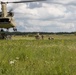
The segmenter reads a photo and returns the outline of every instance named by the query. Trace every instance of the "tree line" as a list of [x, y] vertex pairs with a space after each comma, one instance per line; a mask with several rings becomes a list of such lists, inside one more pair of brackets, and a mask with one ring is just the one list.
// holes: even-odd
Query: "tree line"
[[52, 35], [50, 34], [54, 35], [52, 34], [60, 35], [67, 34], [65, 35], [69, 34], [73, 34], [76, 35], [76, 32], [5, 32], [6, 34], [11, 35], [31, 35], [29, 36], [36, 35], [38, 33], [42, 35]]

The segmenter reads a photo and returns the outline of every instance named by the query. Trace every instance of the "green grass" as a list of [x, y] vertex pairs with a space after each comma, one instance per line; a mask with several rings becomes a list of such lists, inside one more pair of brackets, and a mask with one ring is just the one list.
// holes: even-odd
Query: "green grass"
[[52, 36], [56, 39], [52, 40], [46, 40], [48, 39], [42, 40], [35, 40], [34, 38], [30, 39], [25, 37], [25, 39], [21, 37], [21, 39], [18, 39], [18, 37], [13, 39], [14, 40], [0, 40], [0, 75], [76, 75], [76, 36], [68, 35], [70, 36]]

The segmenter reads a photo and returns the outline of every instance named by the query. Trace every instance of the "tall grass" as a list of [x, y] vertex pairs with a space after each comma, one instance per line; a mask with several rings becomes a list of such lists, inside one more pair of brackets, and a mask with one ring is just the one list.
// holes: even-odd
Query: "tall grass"
[[68, 38], [67, 36], [64, 40], [64, 36], [62, 39], [46, 40], [27, 40], [25, 39], [21, 40], [23, 39], [17, 40], [18, 39], [14, 40], [0, 40], [0, 75], [76, 75], [76, 70], [75, 72], [76, 68], [76, 41], [75, 37], [74, 39], [66, 39]]

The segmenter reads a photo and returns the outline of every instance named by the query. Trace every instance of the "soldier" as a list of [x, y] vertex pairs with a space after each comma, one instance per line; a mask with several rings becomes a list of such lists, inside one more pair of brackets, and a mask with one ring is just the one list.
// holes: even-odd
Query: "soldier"
[[5, 39], [5, 33], [3, 29], [1, 29], [1, 35], [0, 33], [1, 39]]
[[41, 36], [43, 40], [44, 38], [43, 34], [42, 36]]

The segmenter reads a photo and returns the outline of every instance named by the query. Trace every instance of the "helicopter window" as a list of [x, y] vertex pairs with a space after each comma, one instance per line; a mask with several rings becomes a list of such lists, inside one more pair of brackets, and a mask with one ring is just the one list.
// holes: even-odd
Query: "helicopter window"
[[0, 22], [9, 22], [9, 19], [5, 18], [4, 19], [0, 19]]

